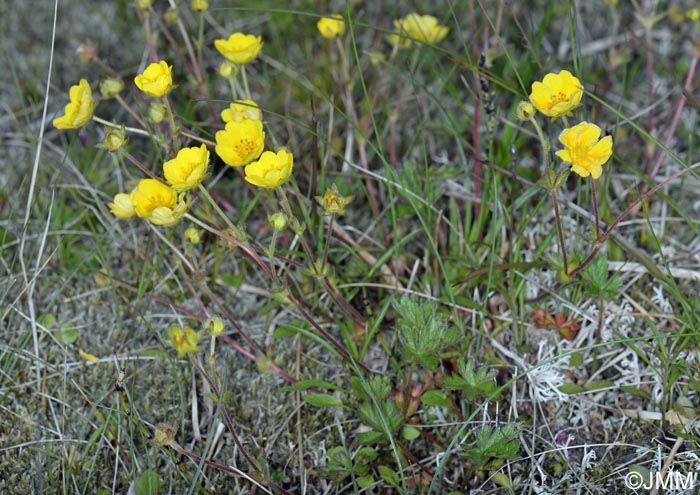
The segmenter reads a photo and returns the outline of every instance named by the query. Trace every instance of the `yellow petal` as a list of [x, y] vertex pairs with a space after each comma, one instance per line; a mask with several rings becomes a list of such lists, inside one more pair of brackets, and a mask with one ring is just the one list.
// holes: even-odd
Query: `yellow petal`
[[84, 359], [93, 363], [97, 363], [99, 360], [99, 358], [92, 354], [86, 352], [81, 349], [79, 349], [79, 353]]

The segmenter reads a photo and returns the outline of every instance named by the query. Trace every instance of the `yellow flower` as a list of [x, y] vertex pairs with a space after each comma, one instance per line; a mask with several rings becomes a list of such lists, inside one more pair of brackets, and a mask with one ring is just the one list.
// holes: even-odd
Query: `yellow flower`
[[198, 346], [198, 341], [200, 337], [199, 333], [194, 331], [191, 327], [186, 325], [182, 328], [178, 327], [171, 327], [166, 330], [166, 335], [169, 335], [170, 344], [178, 351], [178, 357], [182, 357], [189, 352], [197, 352], [202, 349]]
[[607, 136], [600, 140], [601, 129], [597, 125], [581, 121], [578, 125], [563, 130], [558, 140], [566, 147], [555, 154], [565, 162], [573, 164], [571, 170], [582, 177], [586, 177], [590, 174], [595, 180], [602, 174], [602, 165], [607, 162], [612, 154], [612, 136]]
[[293, 166], [293, 155], [283, 149], [275, 153], [271, 151], [265, 151], [261, 156], [259, 160], [246, 166], [245, 171], [245, 180], [254, 185], [265, 188], [276, 188], [287, 180], [291, 173]]
[[405, 48], [411, 46], [413, 40], [429, 44], [434, 44], [439, 42], [445, 38], [449, 31], [448, 27], [439, 25], [437, 18], [430, 15], [420, 15], [412, 13], [404, 18], [395, 20], [394, 25], [396, 33], [389, 36], [388, 42], [400, 48]]
[[92, 117], [93, 113], [92, 91], [88, 83], [85, 79], [81, 79], [78, 85], [71, 86], [69, 94], [70, 102], [65, 107], [64, 115], [53, 120], [53, 125], [58, 129], [72, 129], [81, 127], [87, 123]]
[[129, 218], [133, 217], [136, 213], [133, 202], [131, 200], [130, 194], [124, 193], [118, 193], [114, 198], [113, 203], [109, 203], [108, 206], [111, 212], [116, 216], [123, 219]]
[[227, 39], [217, 39], [214, 43], [215, 47], [225, 58], [234, 63], [240, 65], [248, 63], [255, 59], [262, 47], [262, 37], [238, 32], [233, 34]]
[[343, 16], [337, 13], [333, 13], [328, 17], [321, 18], [317, 23], [317, 28], [323, 37], [329, 39], [334, 39], [345, 33], [346, 27]]
[[179, 219], [187, 210], [187, 204], [184, 198], [184, 194], [178, 195], [176, 191], [171, 187], [155, 179], [141, 179], [138, 184], [137, 188], [130, 193], [130, 199], [133, 204], [136, 215], [148, 219], [152, 224], [167, 226], [176, 224]]
[[557, 117], [565, 114], [577, 107], [579, 104], [583, 95], [583, 87], [579, 79], [574, 76], [567, 70], [562, 70], [558, 74], [550, 73], [545, 76], [542, 82], [537, 81], [532, 84], [532, 90], [529, 96], [530, 101], [539, 112], [549, 117]]
[[168, 66], [167, 62], [162, 60], [158, 63], [152, 63], [140, 74], [135, 77], [135, 84], [139, 89], [151, 97], [162, 97], [168, 93], [172, 86], [172, 66]]
[[215, 138], [217, 144], [215, 148], [216, 152], [226, 164], [236, 167], [246, 165], [259, 157], [264, 148], [264, 141], [265, 135], [261, 121], [248, 119], [240, 122], [232, 121], [226, 124], [225, 129], [216, 133]]
[[196, 147], [184, 148], [180, 150], [175, 158], [165, 162], [163, 166], [164, 176], [166, 180], [175, 191], [180, 192], [192, 189], [198, 185], [205, 177], [209, 158], [209, 151], [203, 143], [200, 147]]
[[226, 123], [233, 121], [239, 122], [248, 119], [262, 121], [262, 113], [256, 103], [251, 100], [238, 100], [231, 103], [229, 107], [221, 112], [221, 118]]

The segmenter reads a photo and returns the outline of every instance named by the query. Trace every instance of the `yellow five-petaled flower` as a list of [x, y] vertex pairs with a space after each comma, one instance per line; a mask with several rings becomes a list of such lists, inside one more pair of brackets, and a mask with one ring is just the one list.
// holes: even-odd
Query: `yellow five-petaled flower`
[[558, 74], [550, 73], [545, 76], [542, 82], [537, 81], [533, 83], [531, 93], [529, 96], [530, 101], [537, 110], [548, 117], [558, 117], [569, 112], [578, 106], [582, 98], [584, 89], [579, 79], [574, 76], [567, 70], [562, 70]]
[[282, 149], [277, 152], [266, 151], [261, 155], [259, 160], [250, 164], [245, 167], [245, 180], [254, 185], [260, 187], [274, 189], [286, 181], [290, 176], [293, 166], [293, 155], [286, 150]]
[[225, 129], [217, 132], [215, 136], [216, 144], [215, 151], [227, 165], [236, 167], [246, 165], [260, 156], [264, 148], [264, 144], [265, 134], [263, 130], [262, 122], [258, 120], [247, 119], [240, 121], [232, 120], [226, 124]]
[[85, 79], [81, 79], [78, 85], [71, 86], [69, 94], [71, 102], [66, 105], [64, 115], [53, 119], [53, 125], [58, 129], [70, 129], [82, 127], [92, 118], [93, 110], [92, 92], [88, 83]]
[[434, 44], [439, 42], [446, 37], [449, 31], [449, 27], [439, 25], [436, 17], [429, 15], [421, 15], [412, 13], [403, 18], [395, 20], [394, 23], [396, 33], [388, 36], [389, 43], [400, 48], [405, 48], [410, 46], [414, 40], [428, 44]]
[[337, 13], [333, 13], [330, 16], [321, 18], [317, 23], [317, 28], [323, 37], [327, 39], [334, 39], [345, 33], [346, 27], [344, 19], [342, 15]]
[[557, 156], [565, 162], [573, 164], [571, 170], [583, 177], [590, 175], [595, 179], [601, 176], [602, 170], [602, 165], [606, 163], [612, 154], [612, 136], [606, 136], [600, 140], [601, 129], [597, 125], [586, 122], [582, 122], [577, 125], [566, 129], [561, 133], [559, 140], [566, 148], [556, 152]]
[[165, 162], [163, 166], [164, 176], [169, 185], [177, 192], [186, 191], [195, 187], [205, 178], [209, 157], [209, 151], [203, 143], [200, 147], [194, 147], [184, 148], [180, 150], [175, 158]]
[[227, 59], [232, 62], [239, 65], [245, 64], [255, 59], [262, 47], [262, 37], [238, 32], [233, 34], [227, 39], [217, 39], [214, 43], [215, 48]]
[[172, 87], [172, 66], [168, 66], [167, 62], [161, 61], [158, 63], [152, 63], [140, 74], [135, 77], [135, 83], [138, 88], [150, 97], [162, 97], [166, 95]]

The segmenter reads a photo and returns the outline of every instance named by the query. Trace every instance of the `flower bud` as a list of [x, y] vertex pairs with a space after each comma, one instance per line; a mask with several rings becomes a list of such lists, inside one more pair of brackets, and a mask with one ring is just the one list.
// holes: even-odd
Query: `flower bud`
[[135, 0], [136, 7], [141, 10], [143, 11], [147, 11], [151, 8], [153, 1], [154, 0]]
[[516, 111], [518, 119], [525, 121], [530, 120], [534, 114], [535, 110], [534, 106], [530, 103], [525, 101], [521, 101], [518, 106]]
[[200, 12], [206, 11], [209, 7], [209, 1], [207, 0], [192, 0], [191, 5], [192, 10]]
[[155, 124], [159, 124], [165, 119], [167, 112], [166, 106], [162, 103], [152, 102], [149, 107], [148, 112], [148, 117], [151, 122]]
[[229, 78], [235, 75], [236, 69], [235, 65], [227, 61], [223, 61], [219, 68], [219, 75], [220, 75], [224, 78]]
[[153, 437], [150, 441], [151, 445], [156, 446], [162, 446], [169, 445], [173, 442], [176, 433], [175, 429], [168, 425], [169, 424], [161, 423], [155, 427]]
[[78, 47], [77, 52], [82, 63], [86, 63], [91, 61], [97, 56], [98, 52], [98, 48], [96, 46], [83, 44]]
[[169, 8], [164, 14], [164, 19], [166, 23], [166, 25], [171, 26], [172, 26], [176, 25], [178, 18], [179, 14], [179, 10], [176, 8]]
[[109, 78], [104, 80], [100, 83], [100, 92], [104, 98], [111, 98], [115, 96], [123, 89], [124, 85], [120, 80], [113, 78]]
[[268, 220], [272, 228], [279, 231], [283, 230], [287, 224], [288, 218], [285, 214], [281, 212], [277, 212], [269, 216]]
[[184, 235], [185, 239], [189, 242], [193, 244], [195, 244], [199, 243], [201, 239], [201, 235], [199, 230], [192, 226], [185, 230]]

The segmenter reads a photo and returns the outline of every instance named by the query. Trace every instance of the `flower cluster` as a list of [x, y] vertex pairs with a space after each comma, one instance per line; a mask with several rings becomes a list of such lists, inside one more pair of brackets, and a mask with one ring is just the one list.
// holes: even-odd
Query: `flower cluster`
[[[602, 165], [608, 161], [612, 154], [612, 137], [607, 136], [600, 140], [601, 130], [597, 125], [583, 121], [575, 126], [564, 129], [559, 136], [560, 143], [564, 145], [565, 149], [557, 151], [556, 155], [563, 161], [571, 164], [571, 170], [583, 177], [599, 178], [602, 173]], [[545, 76], [541, 82], [537, 81], [532, 84], [531, 92], [529, 96], [530, 104], [523, 102], [518, 106], [518, 117], [524, 120], [534, 119], [534, 109], [548, 117], [555, 118], [566, 115], [579, 106], [583, 95], [584, 89], [579, 79], [566, 70], [562, 70], [558, 74], [550, 73]]]
[[[274, 189], [286, 181], [290, 176], [293, 164], [293, 155], [285, 150], [280, 150], [276, 152], [264, 151], [265, 134], [262, 119], [262, 113], [257, 103], [249, 99], [234, 101], [220, 113], [225, 124], [224, 129], [215, 133], [215, 153], [228, 165], [234, 167], [245, 166], [245, 180], [259, 187]], [[262, 46], [261, 38], [248, 34], [234, 33], [227, 40], [221, 39], [215, 41], [215, 48], [232, 63], [240, 65], [250, 62], [257, 56]]]

